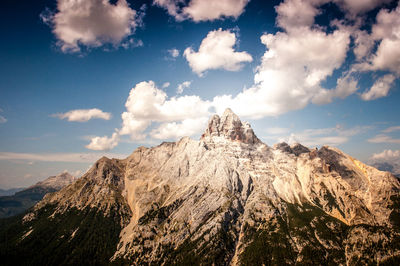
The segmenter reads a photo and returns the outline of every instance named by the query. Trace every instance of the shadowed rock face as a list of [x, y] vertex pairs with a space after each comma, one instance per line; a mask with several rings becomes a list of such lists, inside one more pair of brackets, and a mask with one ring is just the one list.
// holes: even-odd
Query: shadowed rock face
[[105, 217], [112, 217], [122, 228], [118, 236], [119, 242], [111, 259], [117, 263], [140, 265], [154, 264], [161, 265], [179, 264], [184, 265], [196, 264], [237, 265], [329, 264], [342, 265], [395, 262], [400, 256], [399, 232], [400, 220], [400, 184], [394, 176], [366, 165], [335, 148], [325, 146], [319, 150], [306, 148], [300, 144], [290, 145], [283, 143], [270, 147], [260, 141], [247, 123], [243, 122], [228, 108], [222, 116], [213, 116], [200, 140], [192, 140], [186, 137], [177, 142], [164, 143], [152, 148], [139, 148], [124, 160], [102, 158], [77, 182], [45, 198], [23, 219], [35, 233], [35, 221], [48, 218], [40, 215], [41, 211], [49, 205], [54, 206], [55, 215], [61, 215], [72, 208], [80, 211], [95, 210]]

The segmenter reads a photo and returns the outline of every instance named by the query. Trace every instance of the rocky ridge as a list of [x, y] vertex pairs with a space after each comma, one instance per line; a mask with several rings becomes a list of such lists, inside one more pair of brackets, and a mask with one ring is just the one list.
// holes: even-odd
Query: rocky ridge
[[200, 141], [185, 137], [177, 142], [166, 142], [154, 148], [139, 148], [124, 160], [102, 158], [80, 179], [56, 193], [47, 196], [23, 220], [35, 231], [35, 221], [41, 219], [40, 212], [48, 206], [54, 206], [52, 215], [63, 214], [72, 208], [81, 211], [94, 209], [106, 217], [114, 217], [121, 227], [114, 255], [109, 260], [115, 263], [144, 264], [203, 264], [232, 265], [287, 264], [326, 264], [349, 265], [361, 263], [389, 263], [400, 259], [399, 229], [400, 215], [398, 211], [400, 184], [393, 175], [368, 166], [335, 148], [326, 146], [319, 149], [310, 149], [300, 144], [290, 145], [282, 143], [269, 147], [258, 139], [248, 123], [244, 123], [228, 108], [222, 116], [213, 115]]
[[0, 197], [0, 218], [8, 217], [22, 213], [34, 205], [44, 197], [48, 193], [55, 192], [68, 185], [75, 181], [75, 177], [66, 172], [64, 172], [56, 176], [51, 176], [46, 179], [35, 184], [29, 187], [16, 192], [14, 195]]

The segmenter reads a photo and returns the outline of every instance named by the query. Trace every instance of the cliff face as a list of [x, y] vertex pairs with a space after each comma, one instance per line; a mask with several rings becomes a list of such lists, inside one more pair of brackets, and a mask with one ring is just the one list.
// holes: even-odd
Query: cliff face
[[120, 227], [117, 244], [110, 259], [115, 262], [127, 262], [135, 264], [190, 264], [243, 265], [312, 263], [317, 264], [392, 263], [400, 258], [399, 229], [400, 184], [394, 176], [366, 165], [335, 148], [324, 146], [320, 150], [307, 148], [299, 144], [290, 146], [284, 143], [269, 147], [258, 139], [248, 123], [244, 123], [229, 109], [221, 116], [213, 116], [199, 141], [183, 138], [178, 142], [162, 144], [153, 148], [139, 148], [124, 160], [102, 158], [78, 181], [56, 193], [47, 196], [33, 210], [24, 217], [24, 224], [29, 225], [32, 231], [26, 239], [34, 236], [36, 222], [44, 218], [40, 214], [43, 209], [52, 206], [53, 216], [62, 215], [72, 209], [82, 212], [92, 210], [114, 219]]

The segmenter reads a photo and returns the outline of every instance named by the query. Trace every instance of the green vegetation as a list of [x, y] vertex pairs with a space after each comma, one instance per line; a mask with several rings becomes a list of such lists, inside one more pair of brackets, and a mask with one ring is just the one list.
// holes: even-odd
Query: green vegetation
[[[157, 250], [143, 246], [145, 240], [157, 241], [157, 234], [165, 234], [160, 228], [168, 221], [171, 213], [180, 206], [180, 202], [175, 202], [169, 206], [161, 207], [156, 204], [139, 220], [139, 224], [154, 234], [147, 238], [139, 237], [132, 244], [143, 248], [136, 254], [132, 254], [130, 259], [120, 258], [110, 263], [110, 259], [116, 251], [121, 229], [120, 221], [128, 217], [120, 217], [119, 211], [120, 205], [116, 205], [108, 215], [94, 208], [79, 210], [72, 208], [61, 214], [54, 214], [55, 206], [48, 205], [38, 211], [36, 219], [22, 224], [22, 215], [0, 220], [0, 260], [3, 265], [143, 265], [213, 265], [229, 265], [234, 255], [239, 233], [235, 230], [239, 215], [231, 206], [224, 207], [225, 213], [224, 220], [219, 223], [217, 233], [203, 229], [220, 210], [210, 214], [194, 232], [189, 230], [186, 240], [177, 247], [172, 244], [158, 246]], [[345, 250], [357, 250], [360, 254], [348, 258], [349, 265], [359, 265], [376, 264], [379, 258], [381, 265], [400, 265], [400, 255], [381, 259], [379, 254], [393, 254], [400, 249], [400, 232], [389, 227], [363, 225], [349, 226], [328, 215], [318, 207], [307, 204], [300, 205], [286, 203], [285, 211], [275, 212], [275, 216], [270, 219], [256, 221], [253, 215], [254, 225], [245, 222], [242, 228], [244, 245], [238, 248], [243, 250], [239, 257], [239, 264], [244, 265], [333, 265], [346, 264]], [[398, 226], [396, 222], [400, 202], [399, 198], [391, 197], [393, 211], [391, 217], [394, 226]], [[199, 232], [203, 232], [201, 236], [194, 239]], [[356, 237], [359, 233], [363, 237]]]
[[0, 197], [0, 218], [4, 218], [13, 216], [24, 212], [35, 204], [43, 198], [45, 194], [57, 191], [51, 188], [33, 187], [18, 192], [11, 196], [4, 196]]
[[[302, 206], [287, 203], [287, 214], [283, 216], [277, 216], [267, 221], [261, 222], [260, 230], [246, 225], [244, 232], [247, 245], [240, 257], [240, 262], [244, 265], [289, 265], [293, 264], [316, 265], [336, 265], [344, 260], [344, 251], [341, 246], [346, 228], [343, 223], [334, 218], [330, 217], [318, 208], [308, 204]], [[329, 241], [334, 244], [330, 249], [325, 248], [318, 240], [316, 234], [321, 241]], [[294, 250], [295, 242], [304, 247], [300, 250]], [[332, 222], [337, 230], [333, 231], [326, 225]], [[300, 258], [300, 261], [295, 262]]]
[[[119, 238], [119, 234], [121, 230], [120, 221], [121, 219], [116, 212], [106, 216], [101, 212], [96, 209], [91, 208], [87, 208], [81, 211], [73, 208], [62, 214], [56, 214], [52, 216], [55, 210], [55, 206], [47, 206], [39, 210], [37, 218], [30, 222], [23, 224], [21, 221], [21, 216], [5, 220], [1, 220], [0, 237], [0, 260], [3, 265], [103, 265], [109, 264], [110, 257], [114, 254]], [[24, 238], [24, 235], [31, 230], [31, 233]]]

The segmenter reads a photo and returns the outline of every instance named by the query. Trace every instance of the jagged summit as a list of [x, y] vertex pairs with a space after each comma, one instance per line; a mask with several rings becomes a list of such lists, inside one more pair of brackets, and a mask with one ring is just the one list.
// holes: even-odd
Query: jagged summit
[[239, 117], [229, 108], [227, 108], [221, 117], [217, 115], [213, 115], [210, 119], [207, 127], [201, 139], [206, 140], [211, 139], [214, 137], [223, 137], [232, 141], [238, 141], [243, 143], [252, 144], [261, 143], [261, 142], [254, 133], [249, 123], [247, 122], [242, 123]]
[[[46, 254], [46, 264], [50, 255], [59, 260], [61, 254], [65, 257], [58, 263], [83, 264], [78, 260], [85, 256], [75, 255], [76, 261], [70, 260], [76, 249], [105, 254], [98, 264], [149, 265], [223, 265], [227, 266], [246, 265], [336, 265], [395, 264], [400, 261], [400, 211], [400, 182], [392, 175], [366, 165], [336, 148], [325, 146], [320, 149], [310, 149], [297, 143], [291, 145], [280, 143], [271, 148], [258, 139], [248, 123], [243, 122], [228, 108], [222, 116], [213, 115], [200, 141], [186, 137], [176, 142], [169, 142], [150, 148], [138, 148], [124, 160], [100, 158], [88, 172], [72, 184], [55, 193], [49, 194], [23, 218], [23, 226], [12, 249], [27, 250], [36, 244], [33, 240], [39, 239], [38, 247], [43, 251], [49, 241], [57, 240], [58, 251]], [[76, 243], [73, 250], [64, 250], [70, 247], [70, 243]], [[49, 224], [51, 231], [42, 224]], [[42, 238], [51, 236], [47, 242]], [[103, 243], [109, 243], [105, 250]], [[75, 221], [70, 224], [64, 221]]]

